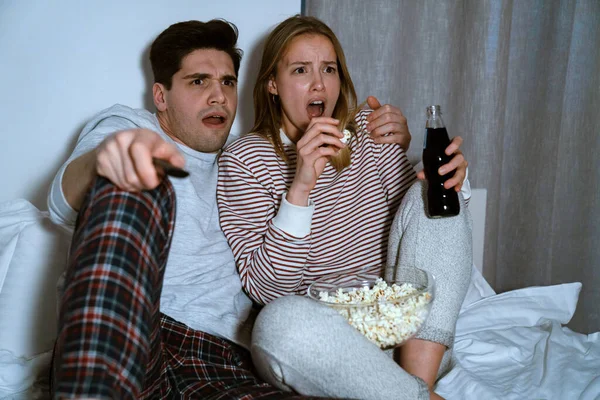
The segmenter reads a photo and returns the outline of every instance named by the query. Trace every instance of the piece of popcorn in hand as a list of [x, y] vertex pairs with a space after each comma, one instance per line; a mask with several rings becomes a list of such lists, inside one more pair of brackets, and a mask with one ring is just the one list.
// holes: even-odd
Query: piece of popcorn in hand
[[343, 133], [344, 137], [340, 139], [341, 142], [345, 144], [349, 141], [352, 135], [350, 131], [348, 129], [344, 129], [342, 133]]

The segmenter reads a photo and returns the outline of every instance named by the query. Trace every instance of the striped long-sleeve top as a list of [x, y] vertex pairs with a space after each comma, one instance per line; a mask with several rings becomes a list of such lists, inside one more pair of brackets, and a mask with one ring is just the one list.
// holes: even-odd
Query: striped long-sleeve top
[[227, 147], [220, 157], [217, 197], [221, 227], [232, 249], [244, 288], [253, 300], [263, 304], [283, 295], [304, 294], [309, 284], [321, 276], [334, 273], [355, 273], [366, 268], [381, 272], [385, 264], [389, 231], [393, 218], [403, 196], [416, 179], [416, 175], [404, 151], [398, 144], [375, 144], [366, 131], [366, 118], [370, 110], [360, 112], [357, 116], [358, 130], [347, 144], [351, 147], [351, 165], [338, 173], [329, 163], [312, 190], [308, 207], [298, 207], [287, 202], [284, 197], [293, 180], [296, 167], [296, 148], [282, 132], [288, 163], [277, 155], [272, 144], [267, 139], [255, 134], [250, 134], [239, 139]]

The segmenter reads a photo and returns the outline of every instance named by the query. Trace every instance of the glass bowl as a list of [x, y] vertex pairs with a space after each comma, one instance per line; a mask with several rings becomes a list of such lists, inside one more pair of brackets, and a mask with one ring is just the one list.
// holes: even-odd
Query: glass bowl
[[385, 281], [377, 275], [367, 273], [355, 275], [347, 275], [341, 274], [324, 276], [311, 284], [306, 292], [308, 297], [324, 305], [334, 308], [354, 327], [371, 341], [384, 350], [400, 346], [409, 339], [415, 336], [428, 316], [434, 296], [435, 282], [433, 275], [426, 271], [416, 268], [402, 268], [395, 280]]

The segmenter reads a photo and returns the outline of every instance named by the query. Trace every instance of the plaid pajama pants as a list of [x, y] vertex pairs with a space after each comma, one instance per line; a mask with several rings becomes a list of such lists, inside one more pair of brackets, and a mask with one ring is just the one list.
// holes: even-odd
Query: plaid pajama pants
[[53, 398], [170, 399], [281, 399], [306, 398], [287, 392], [283, 392], [255, 378], [249, 352], [231, 342], [191, 328], [159, 312], [162, 282], [175, 221], [175, 193], [168, 178], [156, 190], [133, 193], [121, 191], [104, 178], [98, 178], [82, 205], [72, 243], [70, 260], [65, 279], [65, 289], [61, 305], [59, 329], [53, 364]]

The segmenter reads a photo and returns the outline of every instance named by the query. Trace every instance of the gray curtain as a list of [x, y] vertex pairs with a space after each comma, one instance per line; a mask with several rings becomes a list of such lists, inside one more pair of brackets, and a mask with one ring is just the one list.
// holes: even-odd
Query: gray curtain
[[426, 104], [440, 104], [449, 133], [465, 138], [463, 150], [469, 162], [472, 187], [488, 189], [484, 263], [484, 276], [499, 292], [534, 285], [546, 285], [577, 281], [584, 283], [578, 309], [569, 327], [584, 333], [600, 330], [600, 1], [596, 0], [378, 0], [305, 0], [303, 13], [321, 18], [331, 27], [342, 43], [360, 101], [369, 95], [376, 95], [381, 101], [399, 106], [408, 118], [413, 139], [408, 157], [419, 160], [423, 138]]

